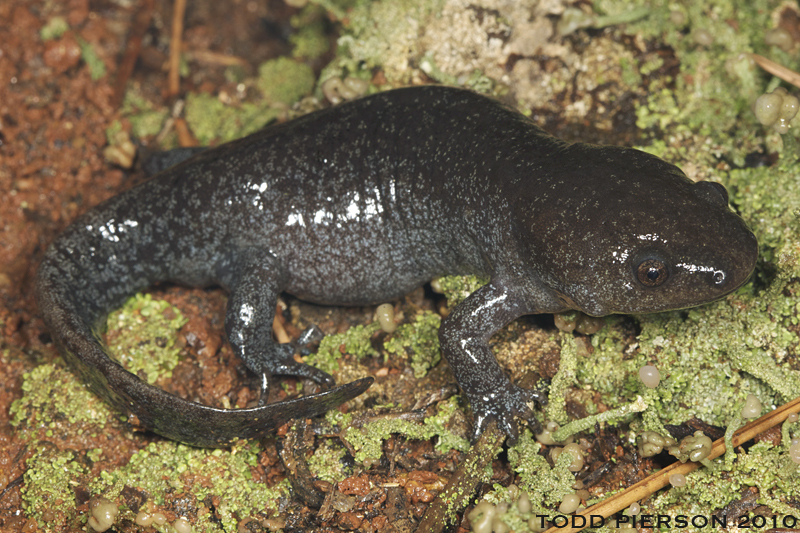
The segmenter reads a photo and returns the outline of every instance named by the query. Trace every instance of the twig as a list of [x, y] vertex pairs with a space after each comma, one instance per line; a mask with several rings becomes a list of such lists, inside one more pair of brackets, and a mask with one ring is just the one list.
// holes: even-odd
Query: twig
[[170, 48], [170, 65], [168, 83], [169, 96], [175, 96], [179, 94], [180, 86], [180, 65], [181, 47], [183, 28], [183, 22], [186, 5], [186, 0], [175, 0], [173, 15]]
[[[692, 462], [682, 463], [677, 462], [651, 475], [628, 488], [623, 492], [610, 497], [603, 501], [576, 514], [585, 518], [588, 527], [590, 515], [601, 516], [605, 519], [614, 514], [645, 498], [669, 484], [670, 476], [676, 474], [688, 474], [702, 465]], [[739, 445], [753, 438], [757, 435], [785, 421], [790, 414], [800, 412], [800, 397], [748, 424], [735, 432], [732, 441], [734, 447]], [[723, 454], [726, 449], [723, 437], [714, 442], [711, 452], [707, 459], [711, 460]], [[581, 531], [585, 527], [565, 527], [548, 529], [545, 533], [569, 533]]]
[[800, 74], [764, 57], [757, 54], [751, 54], [755, 62], [763, 69], [770, 73], [795, 86], [800, 87]]
[[498, 429], [495, 422], [491, 422], [479, 439], [471, 448], [465, 459], [451, 478], [443, 492], [439, 494], [427, 510], [415, 533], [437, 533], [441, 532], [454, 515], [466, 507], [471, 499], [474, 492], [480, 484], [484, 482], [483, 476], [487, 467], [498, 454], [505, 439], [505, 434]]
[[154, 9], [154, 0], [142, 0], [140, 7], [134, 19], [128, 40], [125, 52], [118, 69], [111, 101], [112, 107], [116, 109], [121, 105], [124, 95], [127, 82], [133, 71], [141, 50], [141, 46], [143, 38], [150, 24]]

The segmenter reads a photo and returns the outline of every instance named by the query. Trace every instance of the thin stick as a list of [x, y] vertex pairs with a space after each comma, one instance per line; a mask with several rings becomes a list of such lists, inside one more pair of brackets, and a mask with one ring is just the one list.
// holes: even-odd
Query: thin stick
[[183, 28], [183, 21], [185, 13], [186, 4], [186, 0], [175, 0], [172, 24], [172, 30], [170, 46], [170, 65], [168, 83], [169, 96], [178, 96], [180, 89], [180, 65], [181, 47]]
[[771, 74], [780, 78], [785, 81], [798, 87], [800, 87], [800, 74], [764, 57], [757, 54], [751, 54], [756, 63], [763, 69]]
[[114, 108], [118, 108], [122, 103], [127, 82], [133, 71], [141, 50], [141, 46], [143, 38], [150, 24], [154, 9], [154, 0], [142, 0], [140, 7], [135, 16], [129, 36], [125, 52], [120, 64], [114, 86], [111, 104]]
[[[552, 527], [545, 533], [568, 533], [577, 532], [589, 526], [590, 515], [601, 516], [605, 519], [654, 493], [668, 484], [670, 476], [676, 474], [688, 474], [702, 465], [692, 462], [682, 463], [677, 462], [653, 474], [633, 485], [623, 492], [610, 497], [605, 500], [574, 515], [575, 517], [582, 516], [586, 521], [582, 527]], [[732, 439], [733, 446], [737, 446], [753, 438], [757, 435], [785, 421], [787, 417], [791, 414], [800, 412], [800, 397], [792, 401], [748, 424], [736, 431]], [[714, 442], [708, 459], [711, 460], [725, 453], [726, 448], [724, 438]], [[580, 520], [569, 517], [574, 523], [581, 524]]]

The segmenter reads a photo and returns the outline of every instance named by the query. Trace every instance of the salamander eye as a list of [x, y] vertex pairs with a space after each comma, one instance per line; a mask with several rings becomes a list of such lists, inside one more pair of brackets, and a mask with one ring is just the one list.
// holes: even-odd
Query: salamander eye
[[639, 281], [646, 287], [655, 287], [661, 285], [668, 279], [669, 275], [667, 267], [662, 261], [655, 259], [647, 259], [639, 264], [637, 268], [637, 276]]

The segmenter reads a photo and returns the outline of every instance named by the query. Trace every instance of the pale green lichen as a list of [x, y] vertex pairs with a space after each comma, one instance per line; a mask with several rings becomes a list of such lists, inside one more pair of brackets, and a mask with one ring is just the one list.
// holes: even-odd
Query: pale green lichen
[[[264, 482], [253, 481], [251, 469], [258, 464], [258, 454], [261, 450], [256, 441], [236, 446], [229, 450], [215, 449], [199, 449], [168, 441], [151, 442], [145, 449], [134, 454], [126, 465], [111, 471], [105, 471], [89, 484], [92, 495], [100, 495], [114, 501], [126, 485], [148, 493], [156, 505], [163, 505], [168, 493], [183, 493], [185, 498], [192, 498], [192, 507], [202, 508], [208, 497], [218, 497], [220, 503], [216, 508], [220, 523], [214, 523], [209, 512], [197, 512], [193, 526], [196, 531], [219, 531], [220, 527], [225, 533], [235, 533], [242, 518], [277, 511], [279, 499], [289, 495], [289, 484], [286, 479], [270, 489]], [[135, 514], [123, 507], [117, 521], [135, 518]]]
[[46, 41], [60, 38], [69, 28], [69, 25], [64, 17], [55, 16], [50, 18], [44, 26], [40, 30], [40, 38], [44, 41]]
[[164, 300], [154, 300], [150, 294], [138, 294], [131, 298], [119, 309], [110, 314], [108, 320], [109, 339], [113, 339], [109, 346], [110, 353], [116, 357], [128, 371], [141, 377], [152, 384], [162, 377], [171, 377], [172, 371], [179, 361], [180, 348], [176, 347], [177, 331], [187, 322], [179, 310]]
[[80, 37], [77, 37], [78, 44], [81, 49], [82, 58], [89, 70], [91, 79], [95, 81], [105, 76], [106, 72], [106, 68], [105, 65], [96, 52], [93, 45], [89, 42]]
[[330, 374], [339, 369], [339, 360], [344, 353], [352, 354], [360, 358], [367, 356], [375, 356], [379, 354], [371, 345], [371, 336], [381, 328], [377, 321], [366, 325], [359, 325], [351, 328], [343, 333], [325, 336], [316, 352], [304, 358], [304, 362]]
[[376, 2], [362, 1], [348, 14], [347, 33], [338, 39], [339, 50], [336, 62], [349, 74], [355, 74], [362, 70], [370, 70], [376, 67], [381, 67], [389, 82], [408, 81], [411, 72], [409, 68], [408, 56], [420, 55], [419, 32], [426, 20], [440, 10], [445, 0], [399, 0]]
[[305, 7], [301, 12], [290, 19], [290, 24], [296, 30], [289, 38], [290, 42], [294, 47], [292, 51], [292, 57], [299, 58], [314, 59], [328, 52], [330, 43], [326, 30], [325, 10], [319, 6], [311, 4]]
[[[125, 94], [121, 111], [121, 115], [128, 119], [131, 124], [131, 133], [135, 138], [142, 139], [154, 136], [160, 132], [169, 116], [169, 110], [163, 106], [158, 106], [152, 103], [143, 97], [137, 89], [133, 88], [128, 90]], [[110, 135], [107, 131], [107, 137], [112, 140], [114, 135]]]
[[[546, 507], [559, 503], [564, 495], [575, 492], [572, 487], [575, 482], [575, 476], [568, 468], [572, 461], [570, 454], [561, 454], [552, 469], [544, 457], [538, 453], [542, 446], [533, 437], [529, 430], [525, 430], [521, 434], [517, 443], [508, 449], [508, 459], [512, 469], [519, 474], [519, 489], [527, 492], [530, 497], [534, 513], [543, 511]], [[504, 498], [501, 492], [494, 503], [510, 500]]]
[[347, 427], [344, 437], [356, 452], [355, 460], [362, 463], [378, 461], [382, 454], [382, 442], [390, 437], [391, 433], [398, 433], [412, 439], [425, 440], [438, 437], [435, 447], [437, 452], [444, 453], [452, 449], [463, 451], [469, 450], [469, 443], [466, 439], [451, 432], [447, 427], [449, 422], [455, 411], [459, 409], [457, 397], [453, 397], [447, 401], [439, 403], [437, 414], [426, 418], [422, 424], [389, 416], [382, 417], [366, 424], [362, 427]]
[[413, 322], [400, 325], [390, 338], [384, 343], [384, 347], [387, 352], [394, 354], [399, 354], [411, 357], [411, 364], [415, 377], [419, 379], [425, 376], [430, 369], [440, 362], [441, 356], [438, 335], [438, 330], [441, 323], [441, 318], [438, 314], [428, 311], [417, 313]]
[[[547, 420], [555, 421], [559, 424], [564, 424], [569, 420], [566, 411], [566, 396], [568, 389], [575, 384], [576, 370], [578, 366], [577, 354], [577, 350], [574, 337], [571, 335], [562, 335], [561, 354], [558, 371], [552, 380], [548, 396], [548, 404], [545, 410]], [[559, 441], [564, 439], [556, 439]]]
[[227, 105], [212, 95], [201, 93], [190, 93], [186, 99], [185, 117], [194, 135], [202, 145], [208, 145], [213, 141], [221, 143], [236, 139], [257, 131], [276, 119], [282, 112], [278, 109], [273, 108], [267, 103], [254, 104], [247, 102], [243, 103], [239, 106]]
[[262, 92], [266, 101], [272, 104], [291, 105], [304, 96], [310, 94], [314, 87], [316, 79], [310, 66], [285, 57], [281, 57], [262, 63], [259, 67], [259, 75], [256, 85]]

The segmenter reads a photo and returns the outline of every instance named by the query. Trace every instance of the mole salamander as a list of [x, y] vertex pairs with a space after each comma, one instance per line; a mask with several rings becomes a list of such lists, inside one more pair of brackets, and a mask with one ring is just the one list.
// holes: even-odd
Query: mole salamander
[[[278, 296], [283, 290], [310, 303], [365, 306], [396, 299], [440, 275], [479, 274], [491, 280], [453, 310], [440, 327], [441, 348], [472, 408], [476, 438], [492, 419], [513, 439], [518, 435], [517, 416], [538, 427], [529, 403], [544, 396], [511, 383], [486, 343], [494, 332], [523, 314], [578, 310], [593, 316], [686, 308], [719, 299], [747, 282], [757, 259], [756, 237], [729, 207], [726, 188], [713, 182], [692, 182], [675, 166], [637, 149], [561, 142], [514, 109], [472, 91], [438, 86], [423, 86], [387, 91], [309, 114], [212, 149], [169, 152], [151, 180], [108, 200], [77, 219], [51, 244], [37, 273], [36, 294], [42, 317], [65, 357], [97, 394], [141, 425], [171, 439], [198, 446], [223, 446], [235, 439], [259, 437], [293, 418], [317, 415], [362, 393], [373, 381], [368, 378], [299, 399], [264, 405], [272, 375], [301, 376], [333, 387], [330, 375], [294, 360], [292, 345], [275, 343], [270, 334]], [[199, 287], [220, 285], [229, 292], [225, 328], [233, 350], [262, 381], [262, 405], [246, 409], [216, 409], [176, 397], [137, 378], [110, 357], [100, 335], [108, 314], [132, 295], [161, 280]]]

